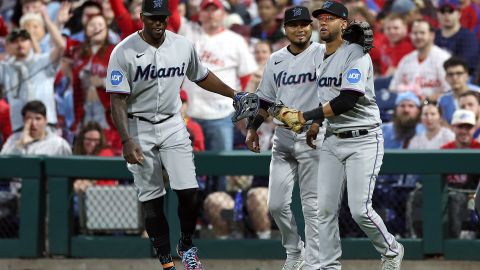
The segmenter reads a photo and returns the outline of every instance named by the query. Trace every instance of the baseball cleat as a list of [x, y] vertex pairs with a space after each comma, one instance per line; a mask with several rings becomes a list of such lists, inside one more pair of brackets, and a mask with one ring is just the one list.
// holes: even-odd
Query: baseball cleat
[[283, 267], [282, 270], [302, 270], [304, 265], [305, 265], [305, 259], [303, 255], [298, 256], [300, 257], [292, 258], [287, 258]]
[[185, 270], [203, 270], [203, 267], [197, 255], [198, 250], [197, 247], [192, 247], [186, 251], [181, 251], [177, 244], [177, 252], [181, 260], [185, 267]]
[[400, 270], [401, 268], [401, 264], [404, 254], [404, 248], [402, 244], [398, 243], [399, 247], [399, 252], [397, 256], [389, 258], [382, 255], [382, 270]]

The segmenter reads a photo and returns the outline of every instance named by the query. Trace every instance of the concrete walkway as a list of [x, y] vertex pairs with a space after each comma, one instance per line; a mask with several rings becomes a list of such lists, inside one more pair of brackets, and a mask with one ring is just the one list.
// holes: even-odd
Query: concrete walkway
[[[127, 259], [123, 260], [97, 259], [0, 259], [0, 269], [3, 270], [161, 270], [159, 263], [155, 260], [146, 259], [138, 260]], [[267, 260], [263, 261], [255, 260], [204, 260], [205, 270], [280, 270], [283, 265], [283, 261], [277, 260]], [[402, 265], [402, 270], [476, 270], [480, 269], [480, 262], [451, 261], [437, 260], [427, 260], [425, 261], [405, 261]], [[343, 270], [375, 270], [380, 269], [380, 261], [357, 261], [351, 260], [343, 261]], [[180, 262], [176, 262], [178, 270], [184, 270]]]

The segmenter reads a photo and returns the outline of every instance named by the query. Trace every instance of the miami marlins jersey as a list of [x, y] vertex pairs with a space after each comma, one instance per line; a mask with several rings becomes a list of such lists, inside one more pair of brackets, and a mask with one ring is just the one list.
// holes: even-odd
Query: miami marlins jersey
[[116, 46], [111, 55], [107, 71], [106, 88], [107, 93], [121, 93], [130, 95], [127, 101], [128, 113], [146, 118], [152, 121], [159, 121], [179, 112], [181, 107], [181, 102], [179, 94], [181, 85], [185, 77], [195, 82], [204, 79], [209, 72], [202, 64], [194, 48], [193, 44], [184, 37], [165, 30], [165, 40], [159, 48], [155, 48], [144, 41], [137, 32], [129, 36]]
[[328, 118], [328, 129], [333, 132], [338, 132], [375, 127], [381, 124], [381, 121], [378, 107], [375, 101], [375, 97], [373, 71], [373, 66], [369, 54], [364, 54], [361, 46], [354, 44], [349, 45], [345, 42], [331, 55], [324, 59], [317, 71], [320, 100], [323, 105], [339, 95], [341, 90], [352, 90], [357, 91], [363, 94], [359, 99], [354, 108], [340, 115]]
[[[323, 60], [325, 49], [325, 45], [317, 43], [312, 43], [308, 48], [298, 55], [294, 55], [285, 47], [272, 54], [266, 64], [263, 76], [257, 90], [257, 94], [260, 98], [271, 102], [278, 103], [282, 102], [288, 107], [306, 111], [318, 107], [319, 103], [319, 96], [316, 81], [316, 69]], [[276, 121], [277, 124], [281, 123]]]

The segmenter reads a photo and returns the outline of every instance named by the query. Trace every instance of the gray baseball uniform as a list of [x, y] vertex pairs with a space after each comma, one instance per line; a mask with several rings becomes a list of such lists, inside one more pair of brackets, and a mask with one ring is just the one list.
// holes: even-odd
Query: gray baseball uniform
[[152, 200], [165, 194], [162, 173], [162, 165], [166, 170], [169, 176], [172, 189], [179, 190], [198, 187], [195, 175], [191, 143], [188, 132], [180, 113], [181, 103], [179, 94], [180, 88], [185, 76], [195, 82], [207, 77], [208, 71], [202, 64], [191, 42], [179, 35], [165, 30], [165, 40], [159, 48], [155, 48], [144, 41], [137, 32], [132, 34], [116, 46], [111, 55], [106, 83], [106, 92], [128, 94], [127, 104], [129, 117], [128, 124], [129, 135], [141, 148], [145, 158], [143, 165], [137, 164], [128, 164], [128, 168], [133, 174], [140, 201]]
[[[295, 181], [299, 180], [302, 207], [305, 220], [305, 235], [306, 241], [304, 270], [319, 269], [318, 252], [317, 191], [317, 176], [319, 160], [319, 147], [315, 150], [310, 148], [306, 143], [306, 133], [297, 134], [280, 126], [275, 129], [270, 169], [268, 203], [270, 211], [282, 234], [282, 243], [288, 254], [297, 254], [303, 250], [303, 243], [297, 232], [297, 226], [290, 208], [293, 187]], [[287, 107], [305, 110], [309, 110], [318, 107], [318, 89], [316, 85], [316, 77], [315, 70], [322, 61], [326, 46], [313, 42], [306, 50], [296, 56], [290, 53], [286, 47], [272, 54], [266, 65], [262, 80], [259, 85], [257, 92], [259, 98], [276, 103], [283, 102]], [[322, 129], [316, 141], [318, 147], [322, 144], [325, 129]], [[275, 120], [278, 125], [282, 123]]]
[[382, 220], [374, 210], [371, 201], [376, 179], [381, 166], [384, 152], [383, 145], [383, 137], [380, 127], [381, 122], [378, 108], [375, 102], [375, 96], [373, 80], [373, 68], [370, 56], [363, 53], [362, 48], [356, 44], [348, 45], [344, 43], [334, 53], [324, 60], [317, 71], [320, 99], [323, 104], [339, 95], [341, 90], [353, 90], [363, 93], [354, 108], [338, 116], [327, 118], [327, 131], [325, 140], [321, 148], [319, 169], [318, 200], [319, 217], [320, 253], [321, 269], [342, 269], [339, 260], [341, 253], [340, 239], [338, 225], [338, 213], [345, 184], [345, 178], [348, 194], [348, 203], [353, 218], [373, 243], [378, 252], [386, 256], [396, 256], [399, 251], [399, 246], [393, 235], [388, 232]]

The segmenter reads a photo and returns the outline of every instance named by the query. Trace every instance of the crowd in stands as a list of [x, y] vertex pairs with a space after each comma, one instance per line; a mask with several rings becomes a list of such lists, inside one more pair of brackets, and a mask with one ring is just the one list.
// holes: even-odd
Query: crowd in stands
[[[0, 13], [0, 145], [2, 154], [31, 154], [64, 155], [76, 155], [121, 156], [122, 145], [111, 119], [109, 97], [105, 90], [106, 71], [110, 55], [116, 44], [143, 27], [140, 18], [141, 0], [90, 0], [66, 1], [44, 0], [2, 1]], [[367, 20], [374, 29], [374, 47], [370, 54], [375, 68], [377, 99], [382, 114], [385, 149], [464, 149], [479, 148], [480, 134], [480, 44], [480, 0], [342, 0], [349, 10], [350, 20]], [[168, 17], [169, 30], [185, 36], [193, 42], [204, 65], [234, 89], [254, 92], [262, 77], [263, 69], [269, 55], [287, 44], [283, 28], [282, 17], [286, 8], [293, 5], [303, 5], [313, 10], [321, 6], [324, 0], [169, 0], [168, 4], [173, 16]], [[194, 151], [245, 149], [244, 140], [246, 128], [242, 121], [233, 126], [230, 119], [233, 109], [229, 99], [199, 89], [197, 85], [186, 79], [180, 92], [183, 116], [191, 136]], [[205, 186], [208, 193], [218, 192], [204, 201], [208, 208], [233, 209], [233, 199], [217, 199], [232, 194], [238, 189], [228, 189], [229, 182], [238, 183], [238, 178], [220, 178]], [[477, 186], [479, 180], [478, 176], [450, 175], [445, 177], [449, 187], [465, 190], [464, 195]], [[242, 189], [249, 189], [246, 201], [266, 197], [266, 179], [254, 179]], [[413, 187], [410, 196], [418, 196], [418, 184], [414, 176], [390, 176], [380, 180]], [[274, 126], [271, 121], [266, 121], [259, 130], [262, 150], [270, 149]], [[261, 218], [253, 222], [259, 236], [265, 237], [269, 224], [261, 213]], [[217, 236], [224, 237], [228, 232], [220, 220], [217, 226]], [[312, 42], [319, 42], [318, 25], [314, 19]], [[77, 179], [75, 188], [81, 190], [92, 183]], [[218, 212], [207, 212], [207, 216], [215, 216]], [[266, 208], [251, 209], [263, 213]], [[453, 235], [460, 235], [458, 227]]]

